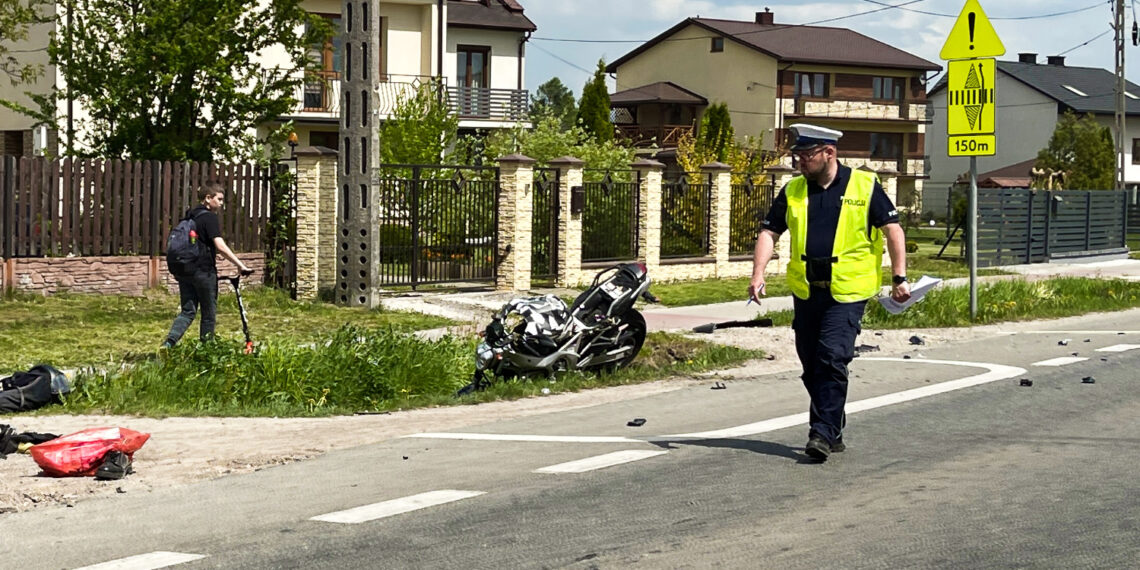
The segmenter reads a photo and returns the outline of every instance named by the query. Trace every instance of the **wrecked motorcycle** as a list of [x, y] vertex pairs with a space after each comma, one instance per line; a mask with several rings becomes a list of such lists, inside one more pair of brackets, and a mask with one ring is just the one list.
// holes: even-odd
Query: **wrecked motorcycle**
[[554, 295], [515, 299], [505, 304], [493, 317], [491, 322], [481, 334], [483, 339], [476, 348], [476, 367], [472, 381], [457, 393], [462, 395], [486, 388], [498, 377], [507, 379], [538, 374], [550, 376], [558, 372], [573, 370], [610, 371], [625, 367], [637, 356], [644, 342], [647, 330], [643, 316], [632, 307], [639, 297], [655, 304], [659, 300], [648, 292], [650, 282], [645, 265], [640, 263], [622, 263], [600, 271], [588, 289], [579, 295], [570, 306]]

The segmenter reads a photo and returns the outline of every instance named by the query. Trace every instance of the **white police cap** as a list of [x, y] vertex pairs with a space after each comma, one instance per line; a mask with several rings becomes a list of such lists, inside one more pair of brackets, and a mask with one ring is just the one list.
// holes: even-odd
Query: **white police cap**
[[792, 143], [790, 147], [790, 151], [806, 150], [824, 144], [836, 145], [839, 138], [844, 135], [841, 131], [808, 124], [797, 123], [789, 126], [789, 139]]

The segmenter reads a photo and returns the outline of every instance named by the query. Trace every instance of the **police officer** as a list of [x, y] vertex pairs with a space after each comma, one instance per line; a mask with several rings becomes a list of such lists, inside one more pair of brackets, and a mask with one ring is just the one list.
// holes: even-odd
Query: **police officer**
[[792, 155], [801, 174], [789, 181], [777, 196], [762, 225], [755, 248], [753, 273], [748, 296], [758, 302], [765, 293], [765, 271], [779, 237], [785, 230], [790, 231], [790, 253], [786, 276], [789, 289], [793, 292], [796, 348], [803, 369], [802, 380], [811, 398], [809, 439], [804, 450], [814, 460], [823, 461], [833, 452], [844, 451], [843, 433], [848, 382], [848, 370], [867, 300], [879, 293], [884, 236], [893, 272], [891, 297], [900, 302], [911, 297], [906, 276], [905, 239], [896, 209], [873, 173], [852, 169], [837, 162], [837, 143], [843, 132], [806, 124], [793, 124], [789, 128]]

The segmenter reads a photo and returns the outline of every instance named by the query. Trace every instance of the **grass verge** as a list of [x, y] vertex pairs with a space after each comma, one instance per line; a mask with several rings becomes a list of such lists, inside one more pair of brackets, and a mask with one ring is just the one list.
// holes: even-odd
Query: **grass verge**
[[359, 327], [345, 326], [311, 346], [272, 341], [263, 343], [254, 355], [242, 355], [238, 342], [188, 343], [119, 371], [107, 373], [81, 372], [74, 390], [59, 411], [69, 413], [105, 413], [150, 416], [256, 416], [309, 417], [385, 411], [523, 397], [538, 394], [545, 387], [554, 392], [636, 383], [730, 366], [762, 356], [761, 352], [716, 345], [665, 333], [652, 333], [632, 366], [614, 374], [597, 375], [577, 373], [562, 374], [552, 383], [545, 378], [497, 383], [483, 393], [456, 399], [453, 393], [471, 380], [475, 339], [446, 338], [430, 342], [392, 329], [367, 331]]
[[[1109, 280], [1066, 277], [1034, 281], [1019, 279], [996, 281], [979, 285], [977, 320], [971, 323], [969, 315], [969, 286], [938, 287], [898, 316], [889, 314], [876, 301], [869, 302], [863, 322], [864, 329], [912, 329], [960, 327], [1018, 321], [1064, 317], [1097, 312], [1124, 310], [1140, 306], [1140, 283], [1123, 280]], [[774, 326], [789, 326], [792, 320], [792, 311], [779, 311], [764, 315], [773, 319]]]
[[[652, 284], [651, 290], [662, 302], [665, 307], [675, 307], [738, 301], [745, 302], [750, 278], [738, 278]], [[908, 256], [908, 275], [916, 282], [921, 275], [930, 275], [945, 279], [969, 276], [969, 268], [960, 261], [921, 255]], [[770, 280], [767, 284], [766, 290], [767, 296], [786, 296], [791, 294], [782, 275]], [[882, 270], [882, 284], [888, 286], [891, 282], [892, 273], [888, 266]], [[978, 276], [1007, 274], [997, 269], [979, 269]]]
[[[47, 297], [41, 295], [17, 294], [0, 300], [0, 371], [24, 370], [44, 361], [60, 368], [118, 362], [124, 355], [153, 353], [165, 337], [178, 310], [178, 296], [152, 290], [142, 297], [75, 294], [64, 293]], [[293, 301], [284, 291], [266, 287], [253, 287], [242, 291], [254, 341], [309, 342], [328, 334], [348, 323], [367, 329], [381, 328], [405, 331], [433, 328], [453, 324], [449, 320], [427, 315], [341, 307], [325, 303]], [[236, 344], [243, 338], [235, 297], [227, 284], [220, 291], [216, 333], [221, 340]], [[184, 342], [198, 337], [197, 318], [184, 338]]]

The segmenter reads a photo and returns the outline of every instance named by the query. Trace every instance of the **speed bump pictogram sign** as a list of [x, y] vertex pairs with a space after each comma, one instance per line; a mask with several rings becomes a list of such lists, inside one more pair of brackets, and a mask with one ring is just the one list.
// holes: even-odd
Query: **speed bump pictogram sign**
[[996, 79], [995, 72], [996, 62], [992, 57], [978, 59], [948, 61], [947, 117], [948, 151], [949, 156], [964, 156], [993, 155], [996, 151]]
[[967, 0], [940, 52], [940, 58], [944, 60], [965, 59], [1002, 56], [1005, 52], [1005, 48], [977, 0]]

